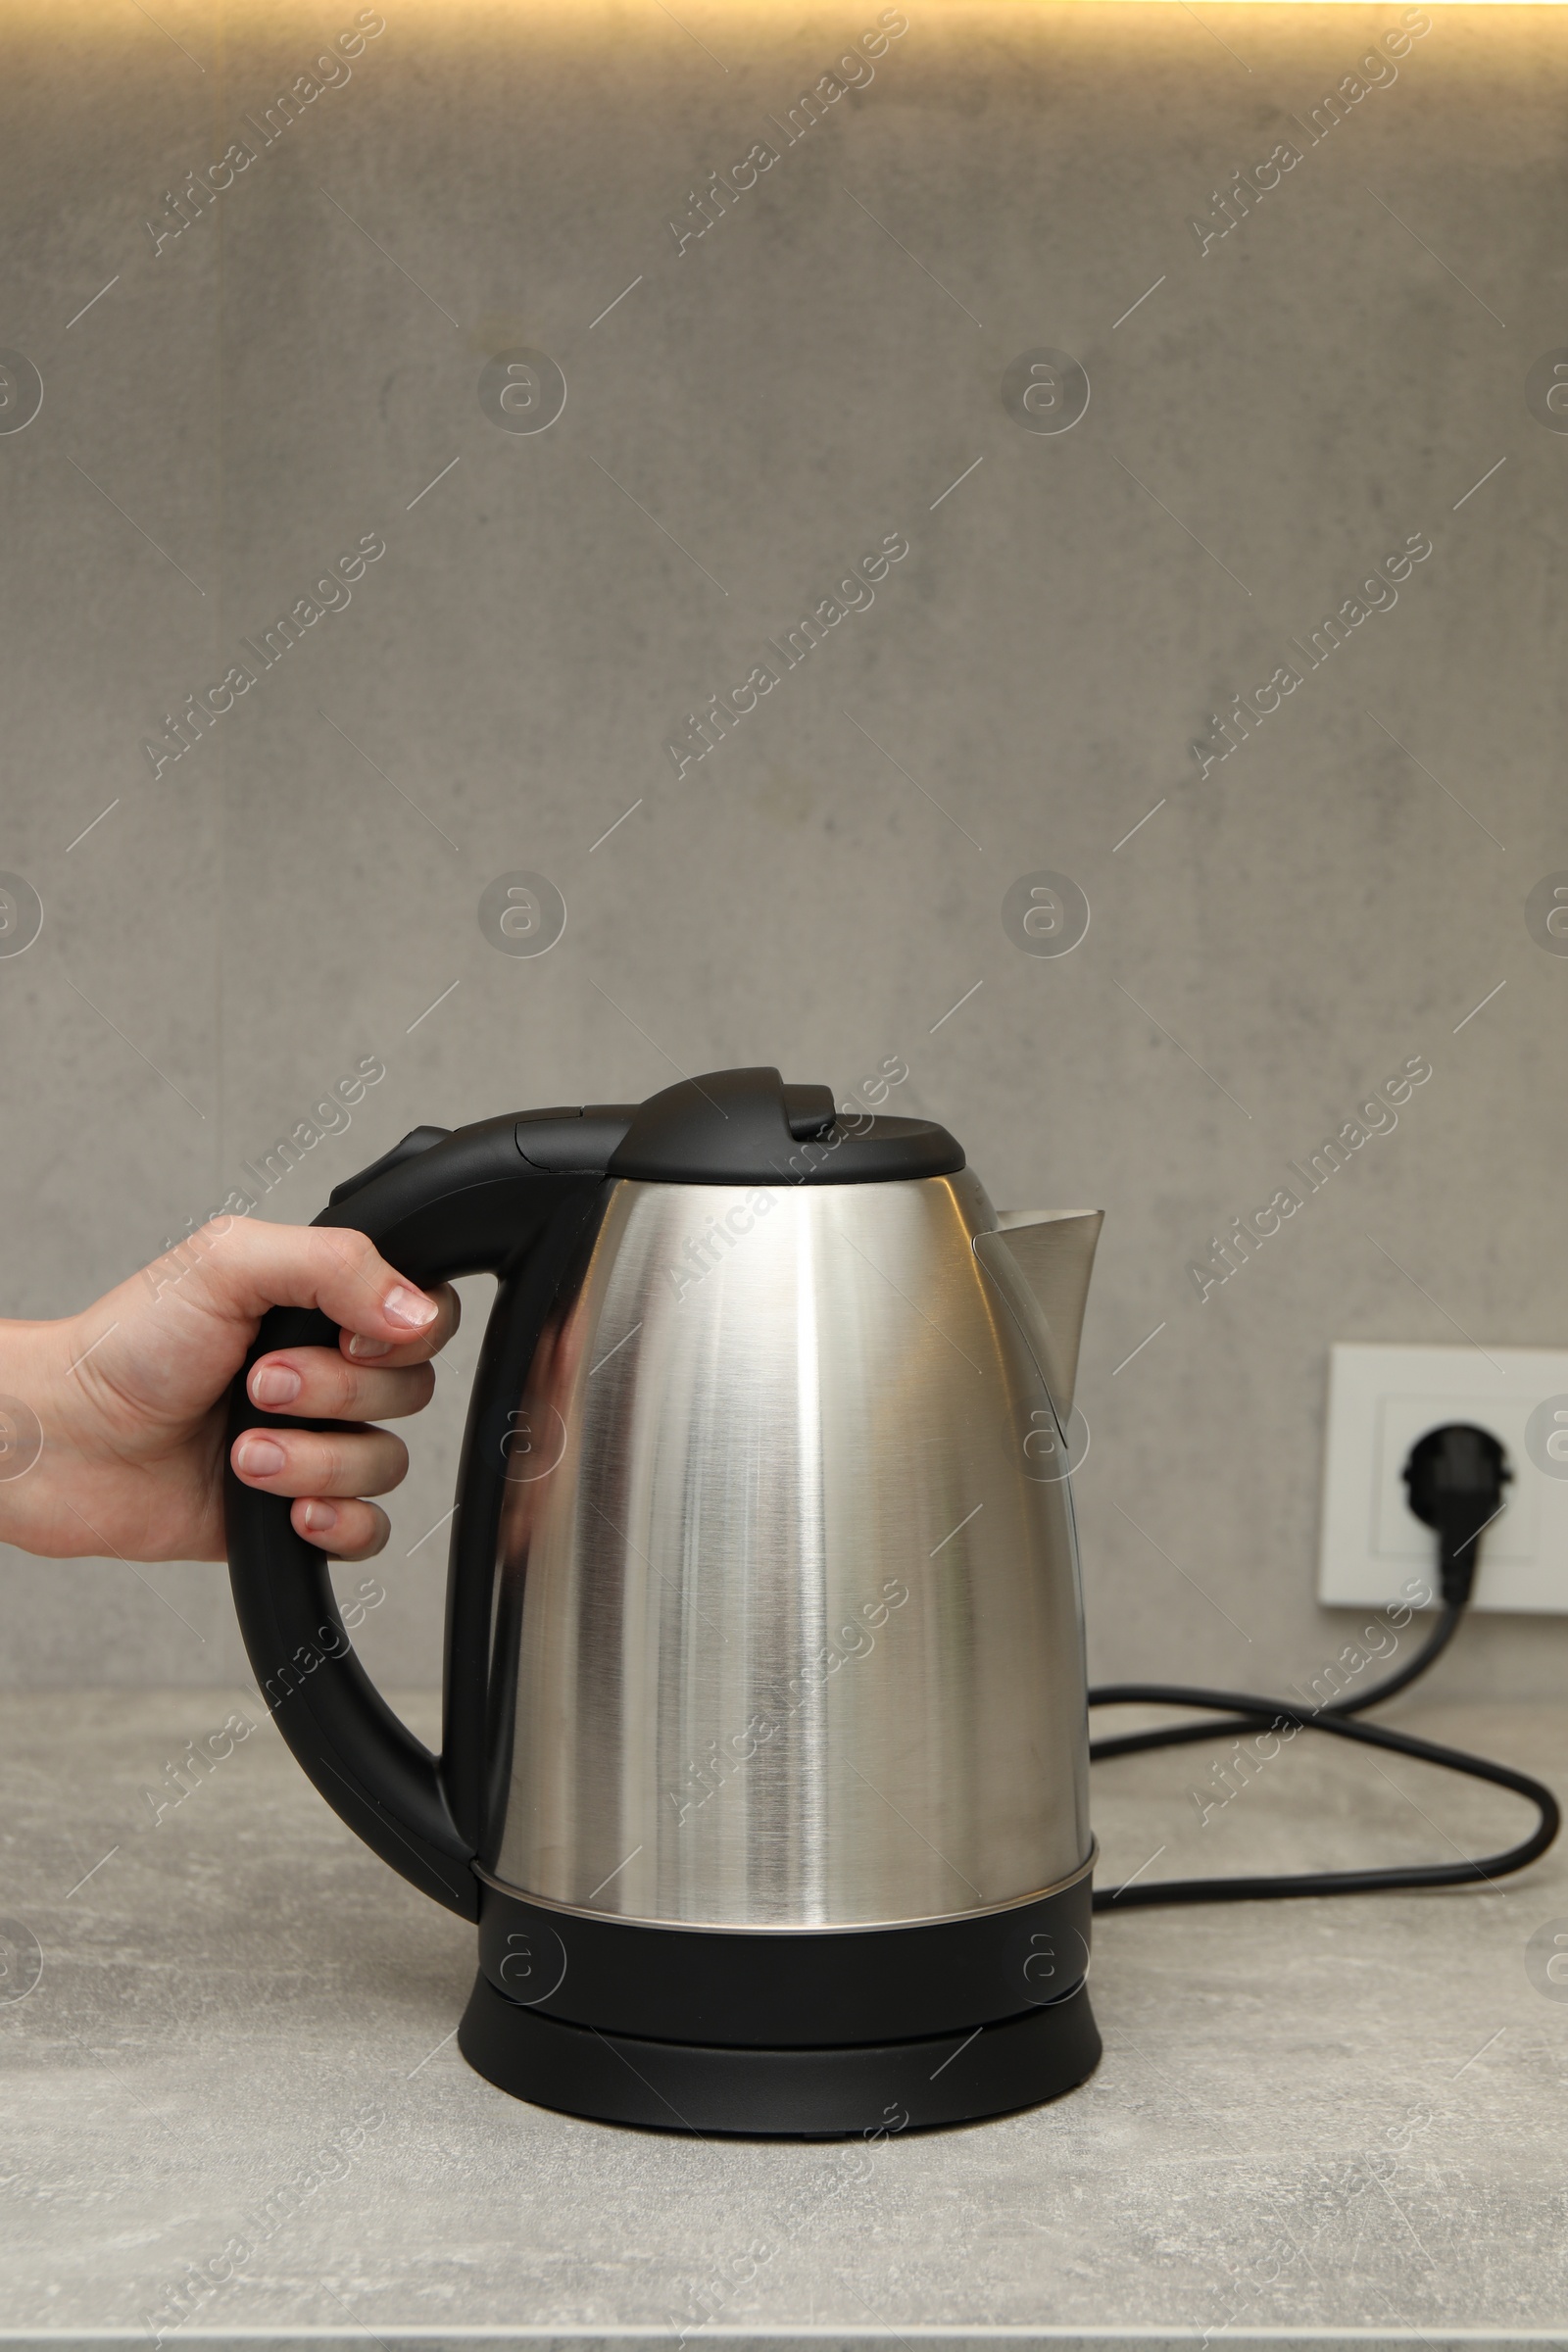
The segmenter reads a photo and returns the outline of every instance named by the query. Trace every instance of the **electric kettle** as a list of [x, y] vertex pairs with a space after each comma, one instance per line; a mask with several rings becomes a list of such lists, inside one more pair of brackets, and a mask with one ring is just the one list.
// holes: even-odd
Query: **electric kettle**
[[[955, 1138], [931, 1121], [836, 1110], [831, 1092], [752, 1067], [684, 1080], [641, 1103], [514, 1113], [451, 1132], [424, 1126], [334, 1193], [318, 1224], [359, 1229], [421, 1287], [483, 1270], [499, 1278], [466, 1423], [448, 1573], [443, 1750], [433, 1757], [390, 1712], [352, 1652], [322, 1554], [292, 1531], [288, 1501], [226, 1480], [231, 1587], [258, 1684], [297, 1760], [341, 1818], [412, 1884], [478, 1925], [479, 1968], [458, 2045], [481, 2076], [517, 2097], [589, 2118], [706, 2133], [829, 2137], [965, 2121], [1029, 2106], [1080, 2083], [1102, 2051], [1087, 1993], [1092, 1878], [1085, 1659], [1066, 1434], [1099, 1213], [996, 1213]], [[320, 1314], [270, 1311], [252, 1353], [337, 1339]], [[232, 1389], [229, 1434], [279, 1420], [249, 1403], [243, 1372]]]

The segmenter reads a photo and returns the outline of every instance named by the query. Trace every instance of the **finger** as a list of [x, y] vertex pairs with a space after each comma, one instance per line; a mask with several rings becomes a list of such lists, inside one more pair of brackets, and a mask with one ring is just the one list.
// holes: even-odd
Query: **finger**
[[[205, 1301], [224, 1315], [256, 1322], [272, 1305], [318, 1309], [346, 1332], [385, 1343], [395, 1352], [438, 1324], [442, 1308], [388, 1264], [366, 1236], [350, 1228], [286, 1226], [245, 1216], [212, 1218], [189, 1242], [187, 1265], [161, 1285], [178, 1298]], [[159, 1268], [149, 1270], [161, 1296]]]
[[408, 1471], [409, 1455], [401, 1440], [391, 1433], [375, 1429], [323, 1433], [279, 1427], [243, 1432], [231, 1447], [232, 1466], [243, 1483], [262, 1492], [299, 1497], [355, 1497], [388, 1492], [400, 1484]]
[[437, 1317], [426, 1329], [397, 1345], [372, 1336], [345, 1330], [340, 1335], [340, 1348], [344, 1353], [356, 1362], [372, 1360], [384, 1367], [402, 1367], [423, 1362], [438, 1352], [456, 1332], [461, 1321], [461, 1298], [450, 1285], [442, 1284], [424, 1295], [437, 1306]]
[[340, 1502], [314, 1496], [293, 1502], [290, 1517], [296, 1532], [331, 1557], [357, 1561], [372, 1556], [383, 1548], [389, 1537], [390, 1524], [386, 1514], [373, 1504], [357, 1498]]
[[252, 1402], [266, 1411], [290, 1413], [301, 1418], [342, 1419], [363, 1423], [412, 1415], [422, 1409], [434, 1392], [435, 1374], [427, 1362], [402, 1369], [367, 1368], [325, 1348], [300, 1348], [269, 1354], [257, 1360], [247, 1379], [247, 1393]]

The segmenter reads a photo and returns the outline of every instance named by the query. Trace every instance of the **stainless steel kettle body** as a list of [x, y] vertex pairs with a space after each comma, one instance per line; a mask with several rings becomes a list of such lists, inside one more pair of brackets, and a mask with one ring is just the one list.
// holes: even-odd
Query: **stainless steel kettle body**
[[516, 2093], [583, 2113], [670, 2128], [827, 2135], [964, 2119], [1029, 2103], [1079, 2082], [1100, 2054], [1087, 1997], [1091, 1846], [1084, 1642], [1068, 1465], [1073, 1374], [1099, 1215], [998, 1216], [953, 1139], [926, 1121], [847, 1120], [825, 1093], [753, 1071], [710, 1074], [641, 1105], [533, 1116], [443, 1137], [424, 1129], [333, 1204], [416, 1280], [472, 1260], [503, 1275], [470, 1413], [449, 1599], [447, 1740], [437, 1761], [386, 1718], [344, 1645], [306, 1672], [276, 1608], [290, 1566], [270, 1499], [230, 1486], [235, 1591], [253, 1660], [302, 1763], [376, 1849], [479, 1922], [481, 1966], [461, 2044], [478, 2070]]
[[522, 1396], [502, 1525], [495, 1807], [481, 1860], [498, 1883], [540, 1899], [614, 1918], [711, 1928], [843, 1928], [924, 1922], [1016, 1901], [1072, 1878], [1089, 1863], [1084, 1658], [1071, 1505], [1051, 1400], [1028, 1338], [971, 1246], [997, 1223], [978, 1180], [968, 1173], [906, 1183], [731, 1188], [624, 1182], [612, 1186], [578, 1278], [547, 1328]]

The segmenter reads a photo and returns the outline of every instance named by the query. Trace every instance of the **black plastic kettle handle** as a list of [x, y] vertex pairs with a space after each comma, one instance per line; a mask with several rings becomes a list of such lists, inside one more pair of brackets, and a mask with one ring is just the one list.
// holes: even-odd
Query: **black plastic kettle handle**
[[[434, 1757], [391, 1711], [355, 1655], [334, 1596], [326, 1557], [292, 1529], [289, 1500], [244, 1486], [225, 1457], [225, 1509], [231, 1584], [239, 1624], [261, 1695], [307, 1776], [351, 1829], [414, 1885], [468, 1919], [478, 1916], [478, 1885], [471, 1868], [478, 1832], [474, 1806], [459, 1790], [475, 1783], [473, 1747], [481, 1705], [454, 1710], [454, 1635], [467, 1651], [488, 1622], [489, 1592], [463, 1594], [454, 1573], [448, 1606], [448, 1697], [442, 1755]], [[405, 1278], [424, 1289], [471, 1272], [507, 1276], [525, 1266], [530, 1288], [552, 1296], [570, 1248], [605, 1184], [604, 1166], [631, 1116], [629, 1107], [513, 1116], [455, 1131], [417, 1129], [380, 1162], [338, 1189], [316, 1225], [361, 1230]], [[245, 1390], [249, 1370], [260, 1355], [284, 1347], [337, 1346], [337, 1327], [317, 1310], [270, 1310], [229, 1395], [228, 1446], [247, 1428], [288, 1426], [288, 1417], [254, 1407]], [[465, 1492], [475, 1422], [471, 1412], [459, 1496]]]

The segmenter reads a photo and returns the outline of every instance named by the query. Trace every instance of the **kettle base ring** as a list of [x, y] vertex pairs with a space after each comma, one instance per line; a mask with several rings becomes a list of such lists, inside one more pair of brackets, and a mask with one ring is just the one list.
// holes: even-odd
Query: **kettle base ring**
[[1098, 2063], [1102, 2049], [1084, 1983], [1061, 1999], [975, 2029], [876, 2045], [768, 2048], [689, 2044], [601, 2032], [513, 2002], [480, 1971], [458, 2034], [459, 2048], [469, 2065], [496, 2087], [534, 2104], [591, 2120], [703, 2135], [876, 2140], [904, 2130], [958, 2125], [1014, 2112], [1054, 2099], [1084, 2082]]

